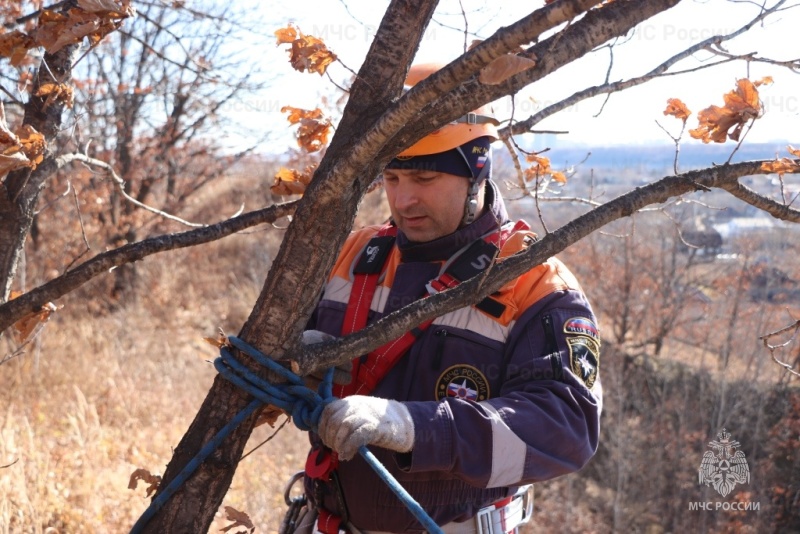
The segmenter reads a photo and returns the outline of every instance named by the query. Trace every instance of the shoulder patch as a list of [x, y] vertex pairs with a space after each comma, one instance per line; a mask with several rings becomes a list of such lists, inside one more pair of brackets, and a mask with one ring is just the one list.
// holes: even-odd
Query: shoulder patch
[[484, 375], [475, 367], [468, 365], [455, 365], [445, 370], [437, 381], [436, 388], [434, 395], [437, 401], [449, 397], [453, 397], [476, 402], [487, 400], [490, 394], [488, 381]]
[[599, 344], [600, 342], [599, 332], [594, 322], [587, 318], [583, 317], [574, 317], [567, 320], [564, 325], [563, 332], [566, 334], [587, 336]]
[[569, 347], [570, 359], [570, 365], [573, 372], [583, 381], [587, 388], [591, 388], [596, 380], [599, 367], [599, 345], [592, 339], [582, 336], [572, 336], [566, 338]]

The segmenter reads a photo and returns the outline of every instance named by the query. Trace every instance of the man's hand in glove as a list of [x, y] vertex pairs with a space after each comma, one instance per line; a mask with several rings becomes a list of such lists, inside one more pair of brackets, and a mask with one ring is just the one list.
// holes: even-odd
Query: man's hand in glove
[[321, 415], [318, 433], [324, 443], [337, 452], [341, 460], [349, 460], [354, 457], [360, 446], [370, 444], [399, 452], [407, 452], [412, 449], [414, 441], [414, 425], [410, 413], [403, 403], [396, 401], [367, 396], [354, 395], [341, 399], [337, 399], [326, 406]]

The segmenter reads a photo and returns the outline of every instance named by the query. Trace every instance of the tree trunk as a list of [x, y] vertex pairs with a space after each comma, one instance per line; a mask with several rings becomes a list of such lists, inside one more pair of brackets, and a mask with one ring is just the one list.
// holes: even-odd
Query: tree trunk
[[44, 135], [47, 143], [43, 161], [35, 170], [21, 169], [10, 173], [0, 184], [0, 248], [0, 303], [7, 301], [18, 266], [20, 256], [33, 221], [35, 208], [47, 178], [54, 168], [53, 164], [55, 139], [61, 127], [62, 113], [65, 104], [59, 100], [45, 106], [46, 96], [35, 96], [41, 86], [47, 83], [60, 83], [69, 84], [73, 65], [79, 45], [69, 45], [53, 54], [45, 54], [41, 62], [48, 67], [37, 69], [28, 102], [24, 105], [24, 116], [23, 123], [31, 126]]
[[[337, 167], [348, 153], [347, 146], [369, 126], [373, 125], [385, 110], [385, 104], [400, 94], [405, 74], [437, 3], [433, 0], [394, 0], [389, 7], [368, 55], [351, 89], [351, 95], [336, 135], [299, 206], [253, 311], [240, 333], [241, 338], [268, 354], [279, 356], [298, 338], [312, 310], [328, 272], [351, 227], [359, 201], [379, 169], [375, 162], [358, 176]], [[144, 531], [150, 533], [189, 533], [206, 532], [227, 491], [255, 420], [250, 416], [193, 475], [148, 524]], [[249, 396], [222, 378], [217, 377], [198, 414], [178, 446], [163, 478], [161, 488], [165, 487], [197, 453], [203, 445], [249, 403]]]

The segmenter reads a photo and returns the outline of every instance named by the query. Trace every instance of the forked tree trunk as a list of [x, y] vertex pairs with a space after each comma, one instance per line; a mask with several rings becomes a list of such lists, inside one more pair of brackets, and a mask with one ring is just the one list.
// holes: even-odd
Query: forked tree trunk
[[[336, 168], [355, 138], [382, 115], [390, 101], [400, 93], [405, 74], [437, 2], [432, 0], [396, 0], [391, 3], [379, 28], [368, 57], [351, 89], [351, 95], [335, 137], [310, 186], [300, 203], [254, 309], [239, 335], [243, 339], [268, 354], [281, 355], [292, 341], [297, 339], [312, 310], [328, 272], [351, 227], [359, 201], [380, 167], [375, 163], [357, 176]], [[195, 533], [207, 531], [226, 493], [254, 423], [252, 417], [241, 425], [209, 459], [205, 461], [144, 530], [149, 533]], [[248, 395], [218, 376], [185, 436], [177, 447], [164, 475], [161, 487], [165, 487], [197, 453], [203, 445], [249, 402]]]

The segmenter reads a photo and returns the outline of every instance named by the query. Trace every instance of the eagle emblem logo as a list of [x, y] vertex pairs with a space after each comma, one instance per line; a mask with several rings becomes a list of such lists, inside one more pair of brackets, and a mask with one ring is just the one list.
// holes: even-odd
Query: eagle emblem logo
[[706, 451], [703, 457], [699, 471], [699, 483], [711, 486], [723, 497], [727, 496], [737, 484], [750, 483], [750, 470], [744, 454], [740, 449], [740, 442], [731, 439], [731, 435], [723, 428], [721, 432], [717, 434], [717, 440], [712, 441], [708, 444], [712, 450]]

